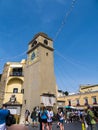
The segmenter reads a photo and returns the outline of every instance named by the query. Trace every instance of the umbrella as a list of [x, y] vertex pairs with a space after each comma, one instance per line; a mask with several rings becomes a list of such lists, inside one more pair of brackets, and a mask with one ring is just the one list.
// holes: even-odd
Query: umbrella
[[71, 106], [64, 106], [64, 108], [69, 109], [75, 109], [75, 107]]

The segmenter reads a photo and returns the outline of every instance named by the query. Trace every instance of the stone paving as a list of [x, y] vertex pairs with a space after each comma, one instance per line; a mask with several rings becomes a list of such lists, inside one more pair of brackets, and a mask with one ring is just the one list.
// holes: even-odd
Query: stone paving
[[[64, 126], [64, 129], [67, 130], [81, 130], [81, 123], [79, 122], [76, 122], [67, 124], [65, 122]], [[53, 123], [52, 130], [60, 130], [60, 128], [57, 128], [57, 123]], [[29, 127], [29, 130], [39, 130], [39, 126], [38, 128], [34, 127], [34, 129], [31, 125], [27, 126]]]
[[[67, 124], [65, 122], [64, 126], [64, 130], [82, 130], [82, 124], [79, 122], [75, 122]], [[60, 130], [60, 128], [57, 128], [57, 123], [53, 123], [53, 125], [52, 130]], [[28, 126], [29, 128], [29, 130], [40, 130], [39, 127], [37, 129], [36, 127], [32, 128], [32, 126]], [[97, 130], [98, 130], [98, 123], [97, 125]], [[88, 129], [90, 130], [90, 128]]]
[[[38, 127], [33, 127], [30, 125], [25, 125], [27, 126], [21, 125], [16, 124], [12, 126], [7, 129], [8, 130], [40, 130], [38, 125]], [[64, 126], [64, 129], [67, 130], [82, 130], [81, 123], [79, 122], [76, 122], [67, 124], [65, 122]], [[52, 130], [60, 130], [60, 128], [57, 128], [57, 123], [53, 123], [53, 125]], [[98, 130], [98, 123], [97, 125], [97, 130]]]

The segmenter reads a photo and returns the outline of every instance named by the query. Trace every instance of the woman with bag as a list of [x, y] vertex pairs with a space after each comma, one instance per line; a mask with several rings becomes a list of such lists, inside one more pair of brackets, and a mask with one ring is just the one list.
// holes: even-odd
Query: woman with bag
[[48, 113], [45, 107], [44, 106], [40, 112], [40, 116], [42, 124], [42, 130], [45, 130], [45, 126], [47, 130], [49, 130], [48, 122], [47, 121], [48, 117]]
[[64, 117], [64, 113], [59, 107], [58, 111], [57, 115], [58, 113], [58, 118], [59, 122], [60, 130], [64, 130], [64, 121], [65, 115]]
[[47, 112], [48, 112], [47, 116], [48, 115], [47, 123], [48, 121], [49, 130], [52, 130], [52, 122], [53, 112], [50, 107]]

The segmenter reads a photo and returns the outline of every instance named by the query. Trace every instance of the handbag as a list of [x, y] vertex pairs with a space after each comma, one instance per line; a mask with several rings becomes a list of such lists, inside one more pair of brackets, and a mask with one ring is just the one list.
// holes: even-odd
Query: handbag
[[6, 119], [6, 124], [7, 126], [11, 126], [11, 125], [16, 123], [16, 120], [14, 116], [15, 115], [9, 114]]

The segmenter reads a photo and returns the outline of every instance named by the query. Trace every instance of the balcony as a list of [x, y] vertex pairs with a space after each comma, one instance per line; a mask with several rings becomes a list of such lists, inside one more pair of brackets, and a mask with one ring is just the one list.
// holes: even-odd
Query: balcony
[[10, 76], [23, 76], [23, 68], [21, 67], [19, 68], [12, 68], [10, 72]]
[[18, 72], [12, 72], [11, 71], [10, 76], [24, 76], [23, 73], [24, 72], [20, 72], [16, 71]]

